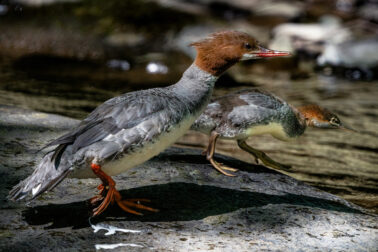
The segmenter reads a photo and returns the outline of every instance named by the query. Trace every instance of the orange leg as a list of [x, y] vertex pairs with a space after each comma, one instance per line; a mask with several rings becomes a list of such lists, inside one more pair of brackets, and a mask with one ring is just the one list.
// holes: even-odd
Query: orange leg
[[110, 203], [116, 202], [119, 207], [125, 211], [134, 214], [138, 215], [142, 215], [142, 213], [136, 211], [130, 208], [135, 208], [155, 212], [159, 210], [152, 208], [140, 204], [140, 202], [151, 202], [146, 199], [129, 199], [123, 200], [121, 195], [115, 188], [115, 181], [109, 176], [101, 170], [101, 166], [95, 164], [91, 164], [92, 171], [102, 180], [102, 184], [97, 187], [100, 191], [99, 195], [95, 196], [96, 197], [91, 198], [90, 203], [94, 204], [99, 201], [102, 201], [100, 205], [93, 210], [93, 216], [97, 216], [107, 209]]

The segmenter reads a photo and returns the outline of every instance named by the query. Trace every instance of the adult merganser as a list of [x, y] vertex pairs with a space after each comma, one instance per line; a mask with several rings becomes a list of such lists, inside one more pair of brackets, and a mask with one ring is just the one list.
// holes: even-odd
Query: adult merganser
[[278, 163], [270, 158], [263, 152], [253, 148], [246, 143], [247, 138], [256, 135], [269, 134], [278, 139], [286, 141], [297, 137], [303, 134], [307, 126], [312, 127], [330, 129], [352, 129], [343, 125], [338, 117], [326, 109], [322, 108], [317, 105], [309, 105], [296, 108], [292, 106], [280, 98], [268, 92], [257, 89], [248, 89], [214, 99], [207, 107], [203, 114], [199, 117], [191, 127], [191, 129], [210, 135], [208, 146], [206, 150], [207, 158], [216, 169], [225, 175], [230, 176], [235, 176], [224, 170], [235, 171], [238, 169], [223, 166], [213, 159], [217, 138], [232, 139], [236, 140], [240, 148], [254, 156], [257, 163], [259, 158], [266, 165], [274, 168], [286, 170], [290, 168], [290, 166]]
[[31, 175], [17, 185], [10, 191], [9, 198], [15, 200], [22, 199], [30, 193], [33, 199], [44, 192], [52, 189], [67, 176], [79, 178], [99, 177], [103, 183], [98, 187], [101, 193], [90, 200], [94, 204], [99, 204], [93, 211], [93, 216], [101, 214], [114, 200], [125, 212], [142, 215], [131, 208], [157, 211], [139, 203], [140, 199], [131, 199], [123, 200], [120, 194], [115, 188], [115, 181], [109, 176], [116, 175], [144, 162], [156, 155], [172, 144], [188, 130], [195, 120], [203, 111], [210, 100], [214, 84], [220, 75], [230, 67], [239, 61], [267, 57], [286, 56], [290, 53], [265, 49], [258, 45], [255, 39], [245, 33], [233, 31], [215, 33], [203, 40], [191, 44], [197, 51], [197, 56], [194, 63], [184, 73], [181, 79], [176, 84], [163, 88], [157, 88], [127, 93], [109, 100], [96, 108], [77, 128], [53, 141], [45, 147], [58, 146], [45, 156]]

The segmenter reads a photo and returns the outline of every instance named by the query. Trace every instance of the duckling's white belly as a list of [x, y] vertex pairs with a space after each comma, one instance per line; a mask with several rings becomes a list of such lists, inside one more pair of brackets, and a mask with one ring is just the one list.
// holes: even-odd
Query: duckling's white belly
[[[107, 175], [113, 176], [121, 173], [133, 167], [143, 163], [158, 154], [171, 145], [179, 138], [186, 133], [196, 118], [197, 117], [192, 115], [184, 119], [179, 124], [175, 126], [168, 132], [163, 133], [156, 138], [153, 142], [144, 144], [143, 147], [132, 152], [124, 154], [122, 157], [106, 163], [101, 166], [101, 168]], [[70, 176], [78, 178], [94, 178], [96, 177], [90, 168], [91, 167], [84, 167], [74, 171], [75, 172]]]
[[247, 129], [245, 133], [246, 133], [247, 136], [261, 135], [266, 134], [270, 134], [274, 137], [280, 140], [287, 141], [291, 140], [292, 138], [289, 137], [284, 130], [281, 124], [275, 123], [270, 123], [266, 125], [263, 125], [253, 126]]

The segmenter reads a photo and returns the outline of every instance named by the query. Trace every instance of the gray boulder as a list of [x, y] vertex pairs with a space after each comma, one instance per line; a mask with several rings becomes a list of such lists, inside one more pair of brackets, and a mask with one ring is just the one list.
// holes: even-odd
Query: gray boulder
[[143, 216], [134, 216], [124, 213], [116, 207], [111, 207], [99, 218], [89, 218], [87, 200], [96, 193], [96, 187], [100, 181], [95, 179], [66, 179], [58, 187], [30, 203], [20, 202], [8, 202], [5, 198], [12, 186], [32, 172], [34, 166], [43, 153], [35, 152], [49, 140], [77, 125], [78, 121], [59, 116], [0, 106], [0, 154], [1, 158], [0, 169], [0, 250], [31, 251], [70, 251], [74, 250], [87, 251], [105, 248], [116, 248], [129, 251], [259, 251], [263, 250], [274, 251], [374, 251], [378, 244], [377, 216], [366, 212], [361, 208], [342, 199], [309, 186], [290, 177], [262, 166], [249, 164], [229, 157], [218, 155], [217, 159], [227, 165], [241, 169], [235, 177], [227, 177], [220, 174], [212, 168], [198, 150], [178, 148], [171, 148], [151, 160], [116, 177], [117, 186], [125, 197], [151, 199], [150, 206], [161, 209], [159, 213], [147, 213]]
[[273, 29], [273, 38], [268, 46], [279, 50], [290, 51], [294, 53], [298, 51], [303, 51], [307, 53], [316, 55], [323, 52], [325, 43], [339, 44], [352, 38], [351, 32], [347, 27], [343, 27], [340, 20], [336, 17], [332, 16], [323, 16], [319, 23], [310, 23], [306, 24], [288, 23], [280, 24]]
[[349, 41], [339, 44], [327, 44], [324, 51], [317, 60], [319, 65], [328, 65], [345, 67], [349, 68], [353, 68], [370, 69], [378, 66], [378, 36], [370, 38], [359, 40], [353, 40]]

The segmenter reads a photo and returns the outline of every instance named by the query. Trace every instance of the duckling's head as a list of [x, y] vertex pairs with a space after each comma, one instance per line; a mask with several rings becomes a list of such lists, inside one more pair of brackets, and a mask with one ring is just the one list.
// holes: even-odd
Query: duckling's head
[[247, 60], [270, 57], [289, 56], [290, 52], [285, 52], [266, 49], [260, 46], [256, 39], [245, 33], [237, 31], [225, 31], [213, 33], [205, 39], [189, 44], [197, 49], [197, 56], [195, 62], [196, 65], [203, 70], [208, 72], [216, 76], [220, 75], [230, 67], [239, 61]]
[[336, 115], [328, 110], [317, 105], [313, 104], [314, 105], [308, 105], [297, 108], [300, 113], [305, 119], [306, 125], [310, 127], [320, 128], [327, 129], [341, 129], [355, 131], [355, 130], [351, 128], [344, 125], [340, 120], [337, 115]]

